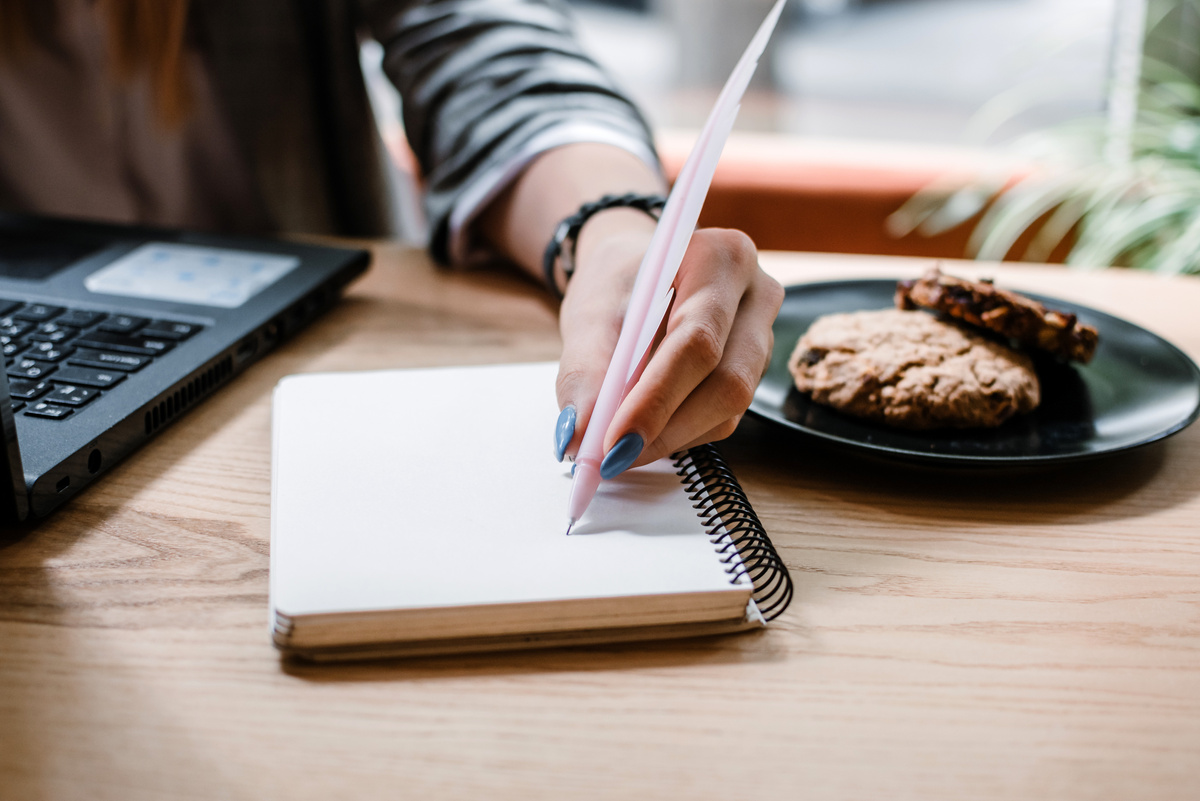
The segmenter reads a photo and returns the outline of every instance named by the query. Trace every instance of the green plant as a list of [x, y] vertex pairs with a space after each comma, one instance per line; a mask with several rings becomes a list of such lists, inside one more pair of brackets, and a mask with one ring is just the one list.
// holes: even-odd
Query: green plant
[[[1179, 25], [1179, 14], [1200, 14], [1199, 0], [1152, 3], [1148, 20], [1145, 54], [1132, 79], [1137, 108], [1131, 102], [1125, 123], [1116, 115], [1083, 119], [1022, 138], [1015, 147], [1030, 167], [1024, 174], [986, 177], [954, 190], [933, 186], [917, 194], [889, 221], [895, 232], [940, 233], [979, 216], [968, 247], [972, 256], [993, 260], [1014, 257], [1043, 262], [1063, 242], [1071, 243], [1067, 263], [1084, 267], [1125, 266], [1170, 273], [1200, 273], [1200, 85], [1193, 76], [1200, 35], [1193, 42], [1181, 32], [1200, 33], [1200, 27]], [[1019, 255], [1011, 252], [1025, 234], [1028, 245]]]

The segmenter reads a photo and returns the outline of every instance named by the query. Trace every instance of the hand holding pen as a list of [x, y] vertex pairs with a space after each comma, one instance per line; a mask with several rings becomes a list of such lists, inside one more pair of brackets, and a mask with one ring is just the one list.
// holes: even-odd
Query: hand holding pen
[[[782, 303], [783, 289], [759, 268], [754, 244], [741, 232], [722, 229], [696, 230], [677, 278], [675, 300], [666, 324], [666, 333], [642, 377], [616, 413], [605, 440], [601, 474], [605, 479], [688, 447], [725, 438], [733, 432], [769, 362], [772, 346], [771, 325]], [[604, 375], [605, 361], [595, 355], [615, 348], [620, 317], [610, 318], [605, 326], [594, 324], [594, 315], [604, 311], [620, 314], [638, 259], [618, 265], [609, 260], [592, 263], [583, 256], [566, 298], [560, 324], [564, 346], [557, 389], [562, 412], [556, 432], [556, 447], [560, 455], [575, 455]], [[607, 330], [608, 336], [598, 337], [596, 331]], [[579, 311], [567, 307], [574, 302]]]
[[[770, 320], [774, 318], [782, 298], [778, 285], [758, 272], [753, 244], [736, 232], [693, 231], [720, 152], [736, 117], [737, 106], [785, 2], [779, 0], [734, 70], [679, 177], [640, 262], [620, 327], [607, 329], [614, 335], [609, 365], [599, 383], [588, 367], [598, 363], [596, 333], [605, 329], [583, 314], [568, 314], [572, 296], [596, 308], [596, 298], [587, 291], [606, 291], [590, 280], [586, 290], [573, 283], [562, 311], [564, 347], [558, 390], [562, 410], [556, 430], [558, 457], [571, 450], [577, 429], [586, 431], [576, 450], [576, 469], [570, 504], [568, 530], [586, 509], [601, 479], [609, 478], [634, 465], [648, 462], [686, 446], [729, 435], [747, 406], [770, 357]], [[580, 321], [592, 342], [572, 342], [570, 327]], [[662, 342], [649, 360], [652, 343], [665, 325]], [[584, 361], [574, 362], [575, 354], [591, 350]], [[766, 313], [767, 325], [753, 324]]]

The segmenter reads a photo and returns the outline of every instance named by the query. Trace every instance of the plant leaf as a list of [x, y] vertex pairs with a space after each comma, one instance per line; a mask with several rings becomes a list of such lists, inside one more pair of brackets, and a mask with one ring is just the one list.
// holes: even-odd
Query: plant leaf
[[996, 202], [985, 214], [975, 232], [985, 232], [981, 237], [972, 236], [968, 247], [979, 259], [1000, 260], [1005, 258], [1021, 235], [1047, 213], [1051, 211], [1077, 190], [1078, 182], [1070, 173], [1059, 176], [1034, 176], [1019, 182], [999, 197]]

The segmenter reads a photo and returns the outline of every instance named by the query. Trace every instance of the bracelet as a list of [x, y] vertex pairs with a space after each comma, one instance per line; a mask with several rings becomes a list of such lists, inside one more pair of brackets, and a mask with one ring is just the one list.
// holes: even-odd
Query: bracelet
[[575, 269], [574, 261], [578, 235], [585, 223], [598, 212], [612, 208], [625, 207], [642, 210], [656, 219], [667, 200], [663, 195], [645, 195], [629, 193], [622, 195], [605, 195], [596, 201], [584, 204], [577, 211], [560, 222], [544, 252], [543, 267], [545, 280], [551, 292], [561, 299], [564, 295], [558, 288], [555, 279], [555, 264], [561, 257], [565, 279], [569, 281]]

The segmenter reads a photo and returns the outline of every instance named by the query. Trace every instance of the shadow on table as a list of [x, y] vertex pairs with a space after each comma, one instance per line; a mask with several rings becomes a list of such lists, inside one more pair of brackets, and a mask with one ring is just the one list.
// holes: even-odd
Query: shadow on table
[[1153, 484], [1153, 507], [1160, 510], [1182, 504], [1200, 495], [1200, 468], [1195, 462], [1198, 431], [1185, 431], [1169, 439], [1111, 456], [1065, 464], [1014, 469], [943, 467], [896, 461], [850, 452], [748, 416], [733, 437], [720, 446], [744, 484], [761, 484], [784, 493], [818, 491], [824, 495], [844, 495], [856, 504], [886, 508], [889, 514], [927, 517], [929, 508], [937, 507], [939, 520], [946, 523], [1002, 519], [1008, 511], [1019, 512], [1022, 523], [1046, 523], [1086, 517], [1103, 520], [1116, 520], [1146, 515], [1151, 500], [1137, 497]]
[[766, 629], [735, 634], [654, 641], [621, 643], [598, 646], [561, 647], [501, 652], [366, 660], [338, 663], [324, 663], [287, 659], [281, 660], [281, 669], [291, 676], [318, 683], [452, 679], [471, 677], [562, 673], [571, 672], [639, 670], [783, 661], [787, 657], [783, 644], [771, 634], [777, 629], [794, 629], [776, 620]]

